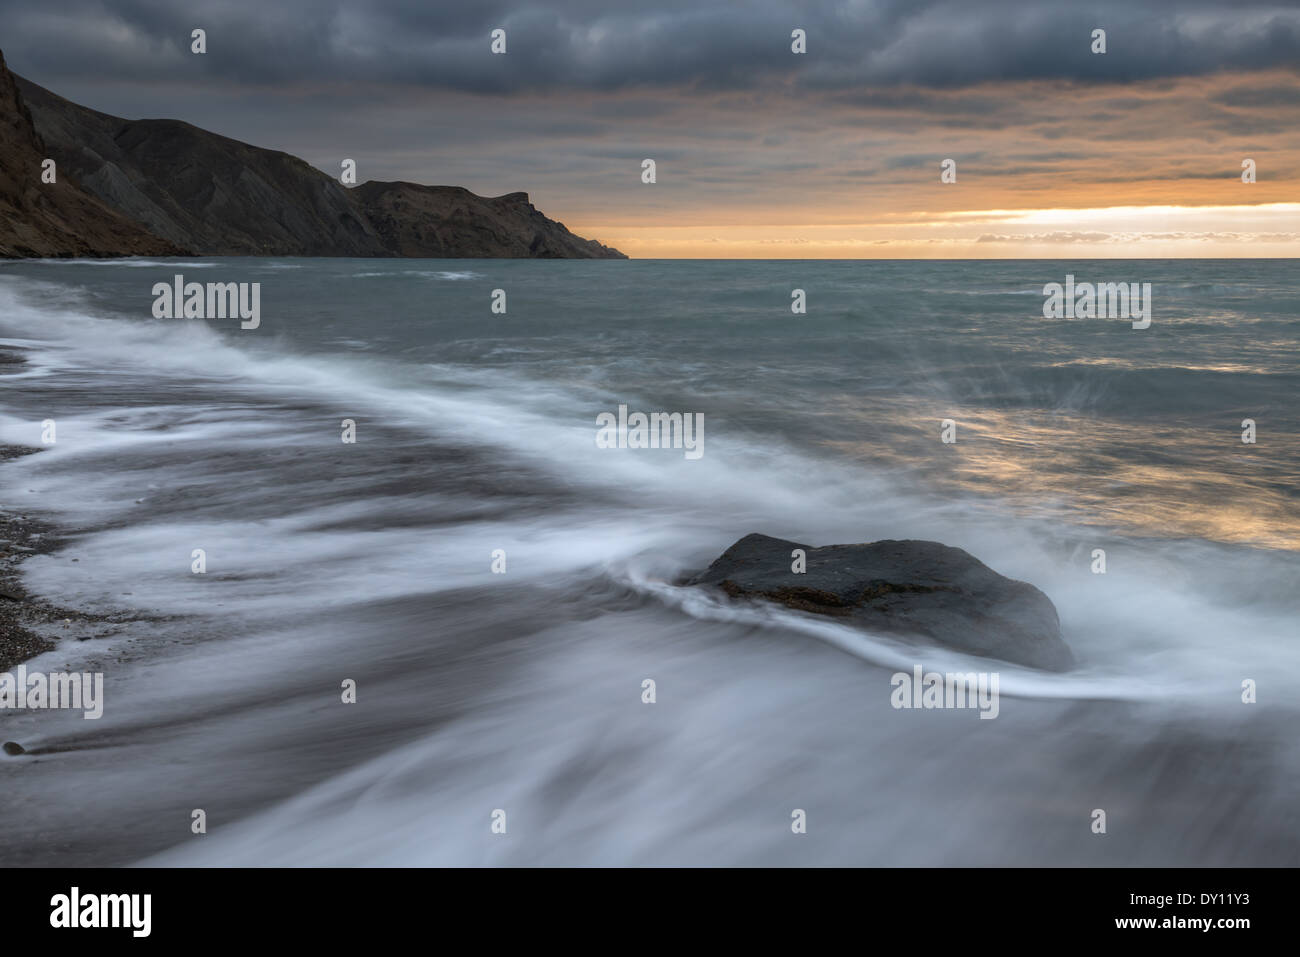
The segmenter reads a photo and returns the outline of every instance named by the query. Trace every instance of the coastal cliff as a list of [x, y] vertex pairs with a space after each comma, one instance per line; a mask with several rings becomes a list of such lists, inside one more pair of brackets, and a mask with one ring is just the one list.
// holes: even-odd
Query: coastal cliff
[[17, 79], [8, 69], [0, 52], [0, 257], [88, 257], [178, 254], [184, 252], [177, 245], [152, 233], [81, 186], [64, 165], [56, 166], [54, 183], [42, 183], [43, 160], [55, 157], [55, 151], [41, 139], [17, 85]]
[[[256, 147], [170, 119], [128, 120], [83, 107], [7, 71], [0, 56], [0, 123], [5, 133], [0, 160], [0, 256], [45, 257], [152, 255], [476, 258], [627, 258], [617, 250], [577, 236], [533, 207], [526, 193], [517, 192], [494, 198], [481, 197], [459, 187], [373, 181], [351, 188], [289, 153]], [[54, 158], [59, 176], [55, 184], [41, 183], [41, 161]]]

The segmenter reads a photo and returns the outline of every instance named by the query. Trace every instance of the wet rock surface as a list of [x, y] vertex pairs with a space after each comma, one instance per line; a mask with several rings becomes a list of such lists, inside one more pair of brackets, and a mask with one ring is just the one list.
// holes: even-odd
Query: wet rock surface
[[[998, 574], [964, 550], [930, 541], [896, 540], [817, 547], [752, 533], [737, 541], [689, 584], [719, 588], [734, 599], [761, 599], [780, 603], [792, 609], [837, 618], [869, 631], [921, 637], [963, 652], [1053, 671], [1072, 668], [1074, 657], [1060, 635], [1059, 617], [1050, 599], [1036, 587]], [[806, 554], [806, 571], [794, 572], [796, 549]]]

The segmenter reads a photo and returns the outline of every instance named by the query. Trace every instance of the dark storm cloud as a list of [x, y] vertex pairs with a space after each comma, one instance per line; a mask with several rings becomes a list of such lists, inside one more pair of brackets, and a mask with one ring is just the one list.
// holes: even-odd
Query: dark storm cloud
[[[686, 87], [702, 90], [768, 88], [774, 83], [837, 91], [904, 85], [945, 89], [1001, 80], [1057, 79], [1115, 81], [1210, 74], [1224, 69], [1296, 69], [1300, 62], [1300, 12], [1292, 5], [1245, 1], [1210, 3], [1199, 0], [1100, 0], [1084, 5], [1063, 0], [869, 0], [805, 4], [765, 0], [657, 0], [643, 4], [612, 4], [605, 0], [478, 0], [462, 3], [396, 0], [360, 4], [309, 0], [219, 0], [189, 4], [166, 0], [73, 0], [58, 7], [31, 0], [0, 0], [5, 55], [36, 78], [50, 84], [63, 77], [176, 81], [178, 66], [211, 82], [259, 84], [387, 83], [485, 93], [566, 89], [610, 90], [643, 87]], [[187, 52], [193, 27], [208, 30], [209, 54], [194, 58]], [[508, 55], [489, 54], [489, 33], [498, 26], [508, 30]], [[809, 53], [800, 57], [790, 53], [790, 32], [797, 27], [807, 31]], [[1108, 53], [1102, 57], [1089, 52], [1091, 30], [1107, 30]]]
[[[364, 0], [0, 0], [0, 46], [13, 70], [78, 103], [122, 117], [177, 117], [234, 139], [289, 152], [337, 177], [343, 157], [355, 159], [360, 178], [458, 185], [488, 196], [525, 189], [540, 208], [575, 229], [639, 256], [728, 254], [788, 245], [790, 254], [855, 255], [881, 244], [911, 256], [967, 237], [971, 254], [1002, 248], [974, 240], [999, 228], [943, 218], [954, 210], [1085, 207], [1292, 201], [1300, 156], [1294, 109], [1300, 100], [1300, 4], [1142, 0], [840, 0], [808, 3], [774, 0], [405, 0], [368, 3]], [[1284, 211], [1193, 220], [1190, 229], [1295, 229]], [[938, 161], [949, 156], [959, 161], [960, 187], [940, 186]], [[1245, 187], [1236, 173], [1245, 155], [1259, 160], [1260, 183]], [[508, 30], [508, 55], [490, 54], [490, 32]], [[189, 53], [190, 31], [207, 30], [208, 54]], [[790, 31], [807, 30], [809, 54], [790, 53]], [[1107, 30], [1108, 54], [1089, 53], [1091, 31]], [[653, 190], [640, 181], [643, 159], [659, 164]], [[1059, 230], [1087, 235], [1066, 217]]]

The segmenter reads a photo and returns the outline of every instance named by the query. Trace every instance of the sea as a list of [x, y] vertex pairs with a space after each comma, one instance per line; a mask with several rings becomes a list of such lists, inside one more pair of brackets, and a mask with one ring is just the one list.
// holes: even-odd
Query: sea
[[[1300, 271], [1295, 260], [892, 261], [584, 261], [205, 258], [0, 262], [0, 351], [23, 360], [0, 368], [0, 443], [41, 450], [0, 464], [0, 512], [50, 522], [65, 545], [21, 563], [22, 589], [87, 617], [43, 626], [57, 644], [27, 669], [104, 673], [103, 717], [89, 721], [76, 710], [0, 710], [0, 735], [28, 752], [0, 758], [0, 865], [718, 865], [1300, 865]], [[942, 541], [1042, 590], [1055, 605], [1077, 668], [1052, 674], [781, 607], [734, 602], [683, 583], [753, 531], [812, 546], [894, 539]], [[995, 721], [967, 708], [895, 708], [893, 675], [997, 672], [1001, 699]], [[257, 328], [230, 318], [155, 318], [156, 285], [182, 281], [260, 284]], [[1045, 285], [1150, 282], [1152, 318], [1044, 318]], [[599, 421], [624, 412], [680, 413], [702, 423], [697, 449], [601, 447]]]

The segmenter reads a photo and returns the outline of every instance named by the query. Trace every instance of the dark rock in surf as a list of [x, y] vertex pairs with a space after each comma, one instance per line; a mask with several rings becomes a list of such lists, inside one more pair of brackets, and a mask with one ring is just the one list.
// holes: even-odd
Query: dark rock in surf
[[[1034, 586], [1000, 575], [963, 550], [929, 541], [889, 540], [858, 544], [812, 547], [759, 534], [749, 534], [730, 547], [690, 584], [718, 587], [733, 598], [767, 599], [801, 611], [838, 617], [869, 630], [922, 637], [963, 652], [1054, 671], [1072, 668], [1073, 656], [1061, 638], [1059, 620], [1052, 602]], [[803, 549], [806, 554], [806, 572], [792, 572], [792, 550]]]

